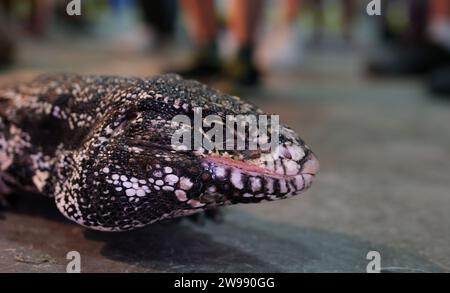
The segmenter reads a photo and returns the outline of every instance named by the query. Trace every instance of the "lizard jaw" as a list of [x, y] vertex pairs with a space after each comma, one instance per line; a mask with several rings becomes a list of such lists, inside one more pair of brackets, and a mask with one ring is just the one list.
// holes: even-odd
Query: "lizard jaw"
[[[276, 170], [268, 168], [263, 165], [256, 165], [250, 162], [240, 161], [229, 158], [214, 156], [206, 156], [203, 161], [215, 179], [213, 192], [220, 192], [221, 186], [232, 186], [231, 196], [227, 196], [231, 201], [240, 202], [258, 202], [264, 199], [269, 200], [275, 200], [290, 197], [301, 193], [307, 190], [312, 184], [313, 179], [319, 170], [319, 162], [311, 151], [306, 158], [302, 160], [302, 164], [298, 163], [297, 172], [295, 173], [290, 172], [283, 168], [284, 171]], [[226, 193], [230, 194], [229, 190], [225, 190]]]

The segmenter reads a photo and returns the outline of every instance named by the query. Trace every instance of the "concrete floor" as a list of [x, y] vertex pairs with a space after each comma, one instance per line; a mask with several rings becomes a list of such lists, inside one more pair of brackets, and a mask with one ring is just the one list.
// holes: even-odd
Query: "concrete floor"
[[[363, 59], [359, 51], [333, 52], [325, 50], [308, 53], [303, 69], [293, 74], [275, 73], [268, 75], [264, 88], [240, 92], [242, 96], [249, 99], [269, 112], [280, 114], [284, 122], [297, 130], [319, 156], [321, 171], [311, 190], [302, 196], [274, 203], [230, 207], [225, 209], [225, 223], [197, 226], [186, 222], [156, 224], [144, 229], [128, 233], [105, 234], [88, 230], [66, 221], [46, 198], [20, 196], [17, 210], [5, 212], [0, 222], [0, 272], [63, 272], [67, 263], [66, 252], [73, 250], [81, 252], [83, 272], [336, 272], [365, 272], [368, 261], [365, 256], [372, 250], [380, 251], [382, 270], [393, 272], [450, 272], [450, 104], [429, 96], [419, 82], [414, 80], [368, 79], [363, 72]], [[23, 43], [18, 64], [13, 71], [2, 74], [0, 80], [49, 70], [146, 76], [157, 73], [169, 57], [154, 57], [139, 53], [131, 55], [125, 51], [110, 49], [84, 41], [81, 45], [50, 45], [43, 43]]]

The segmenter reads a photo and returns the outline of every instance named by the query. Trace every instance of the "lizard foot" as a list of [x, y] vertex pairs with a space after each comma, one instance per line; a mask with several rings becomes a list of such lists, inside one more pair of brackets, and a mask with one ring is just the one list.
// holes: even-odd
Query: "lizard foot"
[[196, 224], [203, 225], [207, 222], [206, 221], [210, 220], [215, 223], [222, 223], [224, 219], [223, 217], [223, 213], [220, 208], [211, 208], [213, 209], [208, 209], [203, 212], [197, 213], [187, 217], [188, 219]]
[[5, 173], [0, 172], [0, 209], [4, 209], [10, 206], [8, 199], [8, 195], [10, 195], [13, 191], [13, 190], [10, 185], [14, 184], [14, 179]]

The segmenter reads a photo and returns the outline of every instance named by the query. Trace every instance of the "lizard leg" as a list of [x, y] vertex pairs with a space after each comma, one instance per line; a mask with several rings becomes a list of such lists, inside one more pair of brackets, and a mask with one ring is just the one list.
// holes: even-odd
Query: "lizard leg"
[[219, 208], [211, 208], [213, 209], [209, 209], [204, 212], [206, 218], [211, 220], [216, 223], [222, 223], [224, 220], [223, 209]]
[[8, 197], [8, 196], [14, 192], [17, 183], [13, 177], [6, 173], [0, 171], [0, 208], [4, 208], [9, 206]]
[[223, 213], [221, 209], [219, 208], [210, 208], [212, 209], [208, 209], [203, 212], [197, 213], [187, 217], [190, 220], [195, 223], [200, 225], [204, 225], [205, 224], [207, 220], [209, 220], [215, 223], [222, 223], [224, 219], [223, 218]]
[[8, 206], [7, 197], [11, 192], [12, 194], [12, 189], [8, 186], [5, 179], [4, 178], [5, 176], [0, 171], [0, 209], [2, 209]]

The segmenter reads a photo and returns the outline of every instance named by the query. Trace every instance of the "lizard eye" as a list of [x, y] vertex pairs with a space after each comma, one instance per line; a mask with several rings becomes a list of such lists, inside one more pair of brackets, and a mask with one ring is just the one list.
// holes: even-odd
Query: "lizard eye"
[[136, 111], [135, 111], [130, 110], [126, 112], [124, 116], [122, 116], [119, 120], [114, 123], [114, 128], [111, 136], [114, 137], [115, 137], [123, 131], [131, 121], [135, 120], [138, 116]]

